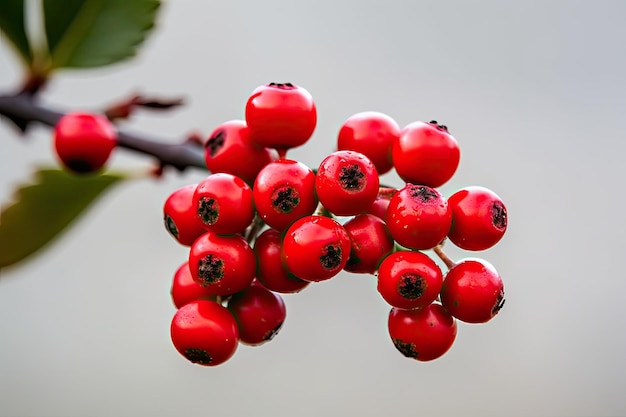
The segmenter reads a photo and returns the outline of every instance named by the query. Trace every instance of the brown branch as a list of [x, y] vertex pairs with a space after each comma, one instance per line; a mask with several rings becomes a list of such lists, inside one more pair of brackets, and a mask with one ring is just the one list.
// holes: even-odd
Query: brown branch
[[[195, 140], [186, 140], [180, 143], [165, 143], [151, 136], [136, 133], [132, 133], [122, 130], [118, 130], [118, 146], [124, 148], [156, 158], [162, 166], [171, 166], [181, 171], [189, 167], [193, 167], [206, 170], [203, 146]], [[35, 95], [24, 92], [16, 95], [0, 95], [0, 114], [13, 121], [23, 133], [31, 122], [36, 122], [53, 127], [64, 113], [39, 104]]]

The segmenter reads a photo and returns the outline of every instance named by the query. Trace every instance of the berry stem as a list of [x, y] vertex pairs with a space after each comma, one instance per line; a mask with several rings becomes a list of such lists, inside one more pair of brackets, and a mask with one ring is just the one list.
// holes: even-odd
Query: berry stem
[[378, 194], [378, 198], [382, 198], [391, 199], [393, 196], [398, 190], [394, 188], [390, 187], [382, 186], [379, 189]]
[[438, 257], [443, 261], [448, 269], [449, 269], [453, 268], [456, 264], [443, 250], [443, 245], [441, 242], [440, 244], [434, 247], [433, 250]]
[[252, 244], [258, 235], [260, 231], [264, 225], [264, 223], [260, 216], [256, 214], [251, 224], [248, 228], [245, 234], [245, 238], [248, 243]]
[[[159, 162], [161, 166], [171, 166], [181, 171], [189, 167], [193, 167], [207, 170], [204, 158], [204, 150], [201, 144], [190, 141], [172, 144], [163, 141], [150, 136], [127, 132], [120, 129], [118, 133], [118, 141], [117, 146], [155, 157]], [[31, 122], [37, 122], [51, 127], [55, 126], [64, 113], [39, 104], [34, 95], [25, 92], [12, 95], [0, 95], [0, 115], [4, 116], [12, 121], [23, 133]]]

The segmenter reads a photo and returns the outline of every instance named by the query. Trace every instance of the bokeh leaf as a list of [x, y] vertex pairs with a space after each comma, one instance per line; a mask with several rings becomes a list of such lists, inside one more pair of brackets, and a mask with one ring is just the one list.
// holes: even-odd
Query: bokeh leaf
[[24, 11], [25, 9], [24, 0], [0, 0], [0, 28], [2, 32], [11, 42], [20, 56], [27, 64], [31, 64], [33, 58], [32, 51], [25, 29], [25, 20]]
[[154, 25], [160, 0], [43, 0], [45, 28], [52, 68], [72, 67], [77, 68], [85, 68], [102, 66], [114, 63], [134, 55]]
[[14, 203], [2, 208], [0, 215], [0, 268], [14, 264], [24, 259], [42, 248], [56, 237], [82, 213], [98, 196], [125, 177], [120, 174], [105, 174], [89, 176], [79, 176], [55, 169], [42, 169], [35, 172], [35, 182], [19, 188], [16, 192]]

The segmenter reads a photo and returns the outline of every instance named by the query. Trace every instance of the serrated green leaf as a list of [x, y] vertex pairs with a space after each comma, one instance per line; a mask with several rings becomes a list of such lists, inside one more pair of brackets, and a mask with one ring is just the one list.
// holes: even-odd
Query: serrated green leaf
[[24, 259], [38, 251], [51, 241], [70, 225], [98, 196], [125, 177], [120, 174], [105, 174], [89, 176], [77, 176], [61, 170], [51, 169], [43, 169], [35, 172], [35, 182], [19, 188], [16, 192], [14, 203], [2, 208], [0, 215], [0, 268], [14, 264]]
[[0, 0], [0, 29], [12, 43], [15, 49], [21, 57], [27, 64], [31, 63], [33, 58], [32, 51], [25, 28], [24, 4], [24, 0]]
[[43, 0], [45, 28], [52, 68], [70, 67], [75, 68], [86, 68], [108, 65], [133, 56], [154, 25], [160, 0]]

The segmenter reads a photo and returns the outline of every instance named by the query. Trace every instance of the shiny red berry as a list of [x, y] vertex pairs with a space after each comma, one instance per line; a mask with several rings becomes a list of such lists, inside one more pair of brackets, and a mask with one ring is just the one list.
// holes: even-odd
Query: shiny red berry
[[381, 187], [379, 190], [378, 196], [366, 211], [368, 213], [376, 216], [385, 221], [387, 220], [387, 213], [391, 197], [398, 191], [392, 188], [385, 187]]
[[235, 319], [229, 310], [213, 301], [203, 300], [197, 300], [189, 303], [180, 308], [174, 315], [170, 328], [171, 339], [177, 351], [192, 363], [207, 366], [215, 366], [223, 363], [233, 356], [237, 348], [239, 340], [239, 334], [237, 324]]
[[449, 270], [445, 277], [440, 296], [442, 304], [447, 311], [459, 320], [469, 323], [484, 323], [490, 320], [499, 313], [504, 304], [504, 287], [501, 277], [493, 266], [486, 260], [470, 258], [459, 262]]
[[193, 196], [192, 200], [196, 213], [206, 230], [221, 234], [229, 234], [242, 233], [251, 223], [254, 217], [253, 191], [244, 180], [231, 174], [223, 173], [216, 173], [208, 176], [198, 184]]
[[378, 291], [391, 306], [402, 309], [414, 309], [423, 308], [435, 301], [442, 287], [443, 278], [441, 270], [433, 260], [426, 254], [415, 251], [399, 251], [391, 254], [384, 259], [380, 265], [378, 272]]
[[248, 99], [245, 108], [245, 119], [251, 130], [251, 138], [261, 146], [276, 149], [283, 153], [288, 149], [302, 145], [310, 138], [316, 126], [317, 118], [316, 108], [311, 94], [303, 88], [291, 83], [271, 83], [256, 88]]
[[445, 354], [451, 347], [456, 337], [457, 331], [456, 321], [441, 305], [433, 303], [421, 309], [407, 310], [392, 308], [388, 320], [388, 328], [391, 339], [397, 349], [406, 357], [421, 361], [428, 361], [436, 359]]
[[209, 289], [198, 284], [192, 277], [187, 261], [179, 267], [175, 273], [171, 289], [171, 294], [172, 300], [176, 308], [180, 308], [189, 302], [201, 299], [216, 300], [216, 295]]
[[493, 246], [501, 240], [507, 228], [507, 209], [499, 196], [485, 187], [473, 186], [461, 189], [448, 198], [448, 204], [452, 212], [452, 225], [448, 235], [449, 239], [457, 246], [467, 250], [478, 251], [487, 249]]
[[421, 185], [407, 184], [404, 188], [395, 193], [390, 201], [387, 213], [387, 225], [394, 239], [402, 246], [413, 249], [424, 250], [432, 248], [441, 242], [447, 236], [452, 220], [452, 213], [446, 200], [436, 189]]
[[315, 191], [315, 175], [311, 169], [299, 161], [284, 159], [280, 159], [265, 166], [259, 173], [254, 183], [253, 192], [254, 203], [259, 215], [264, 222], [275, 229], [282, 231], [297, 219], [313, 213], [317, 207], [318, 201]]
[[195, 241], [191, 247], [189, 257], [189, 266], [193, 279], [201, 285], [218, 295], [230, 295], [240, 291], [249, 286], [254, 278], [256, 270], [256, 258], [252, 249], [243, 237], [236, 235], [223, 236], [212, 232], [207, 232]]
[[350, 150], [360, 152], [369, 158], [375, 166], [380, 176], [393, 168], [391, 157], [392, 146], [398, 138], [400, 131], [398, 124], [389, 116], [383, 113], [370, 111], [355, 114], [349, 117], [340, 128], [337, 145], [338, 150]]
[[117, 132], [109, 120], [104, 115], [75, 112], [64, 115], [56, 124], [54, 130], [54, 147], [57, 155], [64, 166], [71, 171], [81, 174], [89, 173], [99, 170], [105, 165], [117, 143]]
[[397, 173], [404, 181], [415, 184], [426, 185], [430, 187], [439, 187], [448, 181], [456, 171], [460, 160], [460, 152], [458, 144], [455, 138], [449, 134], [447, 127], [439, 124], [435, 120], [428, 123], [420, 122], [413, 122], [404, 128], [392, 149], [392, 160]]
[[321, 281], [329, 279], [337, 274], [345, 267], [350, 255], [351, 245], [349, 236], [341, 224], [331, 218], [313, 215], [304, 217], [298, 220], [289, 227], [285, 234], [282, 250], [282, 257], [289, 271], [299, 278], [308, 281]]
[[164, 204], [163, 210], [164, 216], [164, 223], [167, 231], [182, 245], [189, 246], [201, 235], [205, 233], [206, 231], [196, 213], [195, 207], [193, 205], [192, 200], [197, 184], [191, 184], [180, 188], [169, 195]]
[[274, 293], [262, 286], [257, 285], [253, 285], [233, 296], [228, 302], [228, 308], [232, 313], [237, 321], [239, 330], [240, 342], [249, 345], [260, 345], [270, 340], [278, 333], [282, 326], [286, 316], [286, 311], [284, 302], [280, 295]]
[[344, 270], [355, 273], [374, 273], [378, 268], [381, 262], [394, 248], [394, 241], [384, 221], [374, 215], [368, 214], [361, 214], [352, 218], [343, 225], [350, 238], [351, 244], [351, 250], [349, 258]]
[[358, 214], [367, 210], [377, 197], [379, 186], [379, 178], [374, 164], [364, 155], [358, 152], [350, 151], [337, 151], [326, 157], [320, 164], [316, 174], [315, 187], [318, 198], [324, 207], [335, 215], [345, 216]]
[[249, 184], [253, 183], [259, 171], [266, 165], [277, 158], [277, 154], [271, 150], [261, 146], [251, 140], [250, 130], [244, 120], [232, 120], [221, 124], [211, 133], [205, 144], [205, 159], [207, 167], [213, 173], [223, 172], [238, 176]]
[[299, 279], [289, 272], [282, 260], [281, 250], [282, 244], [282, 237], [281, 233], [274, 229], [270, 228], [260, 234], [256, 239], [254, 243], [254, 251], [257, 257], [258, 263], [256, 278], [258, 282], [269, 290], [280, 293], [297, 293], [310, 284], [310, 282]]

